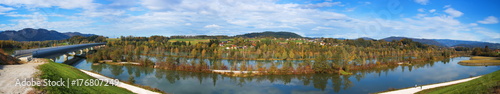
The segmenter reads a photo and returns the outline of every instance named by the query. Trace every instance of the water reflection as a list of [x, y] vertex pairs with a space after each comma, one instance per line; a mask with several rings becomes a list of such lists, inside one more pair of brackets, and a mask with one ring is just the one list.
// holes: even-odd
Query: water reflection
[[[85, 61], [75, 66], [76, 68], [95, 71], [100, 73], [106, 76], [115, 78], [126, 81], [133, 75], [135, 83], [150, 86], [171, 93], [234, 93], [248, 93], [252, 94], [261, 93], [270, 93], [274, 94], [287, 93], [313, 93], [317, 94], [326, 93], [347, 93], [352, 94], [377, 92], [386, 90], [390, 88], [402, 88], [414, 86], [416, 84], [420, 85], [425, 84], [435, 83], [466, 78], [470, 76], [474, 76], [486, 74], [500, 69], [500, 67], [496, 66], [485, 67], [479, 66], [462, 66], [457, 64], [458, 61], [470, 59], [467, 57], [460, 57], [436, 62], [431, 62], [424, 64], [419, 64], [408, 66], [391, 67], [383, 69], [372, 70], [354, 71], [354, 75], [319, 74], [297, 75], [270, 75], [250, 77], [229, 77], [217, 74], [177, 71], [166, 70], [135, 66], [122, 66], [102, 64], [98, 65], [94, 65]], [[229, 60], [227, 62], [234, 62]]]

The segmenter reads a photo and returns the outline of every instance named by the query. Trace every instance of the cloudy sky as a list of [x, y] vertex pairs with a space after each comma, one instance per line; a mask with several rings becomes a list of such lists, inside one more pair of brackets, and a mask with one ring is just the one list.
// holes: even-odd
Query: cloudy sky
[[304, 36], [311, 37], [356, 38], [363, 37], [369, 37], [377, 39], [393, 36], [400, 36], [420, 38], [451, 39], [483, 41], [500, 43], [500, 25], [498, 21], [500, 14], [500, 0], [480, 0], [476, 1], [462, 0], [377, 0], [373, 1], [357, 0], [242, 0], [0, 0], [0, 31], [7, 30], [18, 30], [24, 28], [42, 28], [64, 32], [75, 32], [90, 33], [114, 37], [133, 35], [138, 36], [165, 35], [163, 36], [180, 35], [234, 35], [252, 32], [273, 31], [290, 31]]

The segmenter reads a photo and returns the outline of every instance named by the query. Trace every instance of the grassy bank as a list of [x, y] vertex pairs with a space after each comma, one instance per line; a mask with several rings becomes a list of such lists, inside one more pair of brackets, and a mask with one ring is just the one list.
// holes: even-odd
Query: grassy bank
[[499, 63], [500, 65], [500, 60], [464, 60], [459, 62], [463, 63]]
[[492, 73], [483, 76], [479, 78], [466, 82], [453, 85], [424, 90], [417, 93], [418, 94], [496, 94], [500, 93], [500, 71], [497, 71]]
[[[58, 81], [61, 77], [62, 78], [66, 81], [69, 77], [69, 81], [75, 80], [78, 79], [96, 79], [82, 72], [75, 68], [68, 65], [57, 63], [50, 61], [50, 63], [47, 63], [39, 66], [39, 70], [42, 72], [38, 76], [42, 79], [46, 79], [54, 81]], [[98, 94], [103, 93], [122, 94], [131, 94], [133, 93], [125, 89], [114, 86], [69, 86], [69, 88], [65, 87], [55, 86], [40, 86], [35, 88], [43, 92], [45, 92], [51, 94], [72, 94], [76, 93], [81, 94]]]
[[459, 62], [459, 64], [463, 65], [472, 66], [481, 66], [496, 65], [500, 65], [500, 61], [499, 57], [488, 57], [478, 56], [474, 56], [469, 59], [471, 60], [464, 60]]
[[469, 59], [472, 60], [499, 60], [499, 57], [492, 57], [478, 56], [473, 56]]

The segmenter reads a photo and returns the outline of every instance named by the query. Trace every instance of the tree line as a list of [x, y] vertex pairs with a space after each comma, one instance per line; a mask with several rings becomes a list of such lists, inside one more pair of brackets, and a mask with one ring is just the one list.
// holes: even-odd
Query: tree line
[[[367, 69], [385, 66], [395, 65], [399, 63], [410, 63], [439, 60], [457, 56], [469, 55], [470, 51], [457, 51], [452, 48], [446, 48], [423, 44], [415, 42], [410, 39], [405, 39], [390, 42], [384, 41], [358, 39], [354, 40], [342, 40], [330, 38], [323, 38], [311, 40], [304, 42], [286, 41], [288, 42], [279, 41], [279, 39], [263, 38], [242, 38], [238, 37], [234, 38], [230, 41], [223, 42], [218, 39], [213, 39], [208, 42], [202, 42], [194, 44], [184, 41], [168, 42], [170, 38], [161, 36], [149, 37], [130, 37], [123, 37], [117, 41], [109, 41], [106, 48], [98, 50], [96, 53], [89, 56], [90, 61], [96, 61], [108, 59], [117, 62], [139, 62], [141, 65], [174, 70], [201, 71], [206, 71], [216, 69], [230, 69], [239, 70], [266, 71], [269, 73], [292, 72], [288, 70], [302, 70], [300, 71], [294, 71], [298, 74], [307, 73], [338, 73], [345, 71]], [[209, 64], [202, 59], [207, 59], [214, 60], [220, 59], [239, 60], [304, 60], [299, 64], [285, 64], [280, 68], [274, 67], [278, 65], [272, 65], [268, 67], [258, 66], [251, 66], [245, 63], [230, 65], [224, 65], [219, 63]], [[187, 61], [180, 58], [194, 58], [203, 60], [193, 61]], [[156, 62], [152, 62], [151, 58], [155, 58]]]

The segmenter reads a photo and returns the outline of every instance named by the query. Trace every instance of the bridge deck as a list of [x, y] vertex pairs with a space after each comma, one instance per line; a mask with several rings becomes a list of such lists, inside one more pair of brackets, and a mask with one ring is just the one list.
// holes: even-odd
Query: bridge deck
[[51, 47], [41, 48], [22, 50], [16, 50], [13, 55], [16, 57], [27, 56], [32, 55], [33, 57], [37, 57], [42, 58], [54, 55], [58, 55], [63, 54], [70, 52], [75, 51], [86, 48], [95, 46], [107, 44], [105, 43], [90, 43], [88, 44], [81, 44], [73, 45], [61, 46]]

